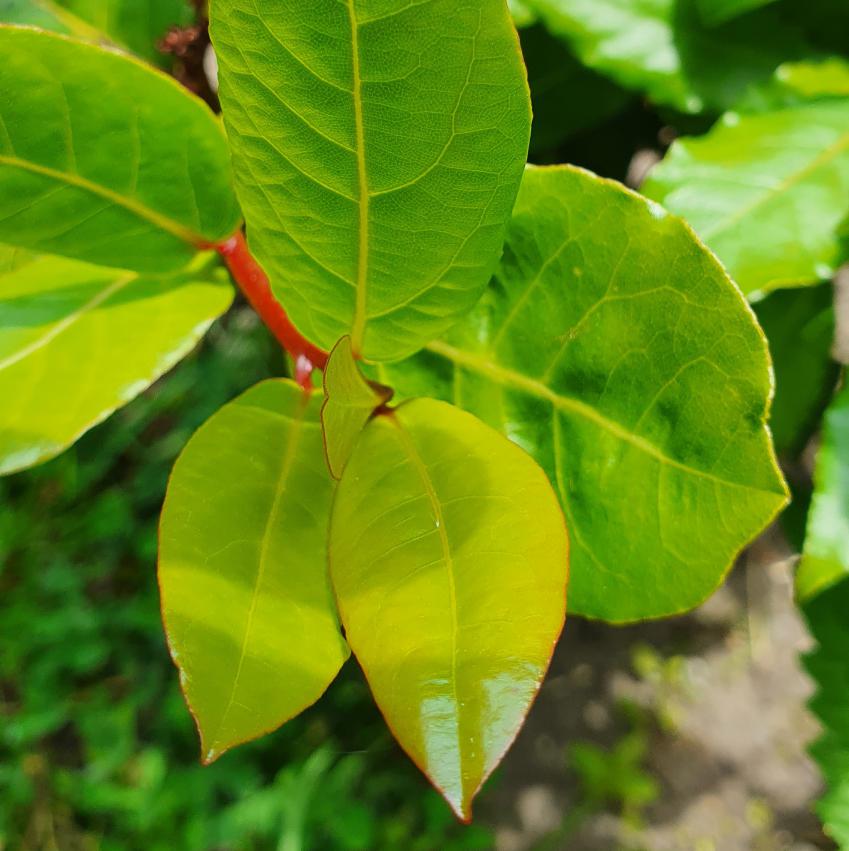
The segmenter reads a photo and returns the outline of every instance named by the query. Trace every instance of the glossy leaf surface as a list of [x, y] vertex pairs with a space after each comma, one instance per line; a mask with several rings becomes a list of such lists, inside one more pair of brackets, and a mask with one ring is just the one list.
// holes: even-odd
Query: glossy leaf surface
[[805, 666], [816, 685], [816, 692], [809, 707], [822, 725], [823, 733], [809, 750], [822, 772], [827, 789], [816, 805], [817, 812], [822, 820], [825, 832], [842, 849], [849, 847], [849, 711], [849, 681], [846, 649], [849, 644], [849, 581], [845, 580], [802, 606], [811, 634], [817, 643], [816, 649], [805, 657]]
[[553, 33], [567, 40], [586, 65], [610, 76], [622, 85], [646, 92], [653, 101], [690, 113], [731, 108], [749, 86], [767, 79], [781, 62], [800, 57], [805, 49], [796, 30], [787, 26], [769, 9], [731, 21], [720, 27], [707, 27], [694, 0], [531, 0], [532, 6]]
[[212, 33], [220, 63], [222, 103], [233, 151], [238, 192], [246, 215], [250, 245], [295, 324], [311, 341], [326, 349], [349, 333], [357, 353], [368, 359], [387, 360], [409, 355], [442, 332], [477, 301], [496, 263], [526, 157], [530, 128], [529, 96], [517, 38], [504, 0], [400, 0], [292, 0], [284, 4], [258, 4], [250, 0], [212, 0]]
[[797, 594], [802, 599], [809, 598], [847, 576], [849, 572], [849, 387], [844, 386], [831, 404], [825, 418], [822, 440], [816, 463], [814, 493], [810, 510], [802, 560], [796, 577]]
[[333, 487], [323, 457], [318, 395], [307, 395], [291, 381], [277, 380], [259, 384], [215, 414], [194, 436], [177, 461], [169, 485], [160, 528], [159, 576], [164, 620], [172, 655], [181, 672], [181, 684], [201, 735], [203, 760], [209, 763], [231, 747], [269, 733], [316, 701], [334, 678], [349, 654], [340, 632], [327, 573], [327, 523]]
[[22, 28], [0, 26], [0, 91], [4, 92], [0, 107], [0, 241], [44, 253], [58, 254], [94, 263], [145, 272], [172, 271], [190, 261], [199, 244], [226, 238], [238, 227], [239, 215], [231, 185], [227, 146], [219, 124], [209, 109], [172, 79], [127, 56], [55, 35]]
[[792, 458], [802, 451], [815, 430], [836, 386], [839, 369], [831, 354], [835, 338], [834, 292], [831, 283], [820, 286], [776, 291], [753, 307], [769, 342], [776, 379], [776, 391], [772, 406], [770, 426], [778, 453]]
[[330, 553], [332, 578], [348, 640], [363, 667], [376, 700], [397, 740], [465, 821], [471, 817], [471, 801], [515, 737], [544, 676], [564, 621], [568, 550], [567, 537], [557, 500], [544, 474], [528, 455], [466, 412], [435, 400], [415, 400], [371, 421], [357, 445], [338, 488], [331, 523]]
[[757, 115], [729, 116], [704, 137], [680, 140], [674, 144], [663, 163], [653, 171], [643, 190], [671, 211], [684, 217], [721, 259], [732, 276], [746, 293], [783, 286], [803, 284], [830, 278], [846, 254], [838, 236], [839, 227], [849, 213], [849, 98]]
[[233, 298], [233, 288], [218, 274], [200, 267], [169, 277], [145, 277], [129, 272], [98, 267], [62, 258], [44, 257], [0, 274], [0, 434], [0, 474], [7, 474], [41, 462], [59, 454], [90, 428], [135, 397], [192, 350], [213, 320], [225, 311]]
[[502, 431], [536, 458], [559, 492], [572, 541], [571, 612], [616, 622], [671, 615], [699, 604], [719, 585], [740, 549], [760, 532], [786, 501], [765, 423], [771, 386], [766, 343], [748, 307], [713, 256], [694, 237], [684, 223], [619, 185], [574, 168], [529, 169], [518, 201], [501, 266], [487, 295], [463, 327], [413, 360], [379, 370], [378, 377], [406, 396], [432, 395], [453, 401]]
[[339, 341], [330, 354], [324, 373], [325, 400], [321, 412], [321, 416], [325, 447], [330, 472], [335, 479], [341, 479], [344, 468], [363, 429], [375, 410], [388, 401], [392, 392], [373, 384], [365, 379], [355, 361], [350, 336]]

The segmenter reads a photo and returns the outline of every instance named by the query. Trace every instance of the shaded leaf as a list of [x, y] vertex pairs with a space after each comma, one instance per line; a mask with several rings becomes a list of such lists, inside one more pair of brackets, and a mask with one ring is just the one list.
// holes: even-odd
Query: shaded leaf
[[624, 86], [646, 92], [652, 100], [688, 113], [731, 108], [750, 86], [767, 79], [781, 62], [800, 57], [807, 51], [795, 27], [786, 26], [771, 8], [733, 21], [719, 27], [706, 27], [694, 0], [531, 0], [532, 7], [553, 33], [567, 40], [586, 65], [610, 76]]
[[776, 391], [770, 418], [770, 425], [777, 451], [781, 455], [795, 456], [802, 451], [812, 435], [834, 391], [839, 370], [831, 355], [835, 332], [835, 321], [832, 284], [814, 287], [776, 291], [753, 307], [769, 343], [776, 379]]
[[406, 396], [431, 395], [451, 400], [498, 428], [535, 457], [559, 492], [572, 539], [571, 612], [616, 622], [671, 615], [699, 604], [719, 585], [740, 549], [754, 538], [785, 504], [786, 495], [765, 424], [771, 387], [766, 343], [747, 305], [713, 256], [694, 237], [684, 223], [619, 185], [573, 167], [529, 168], [515, 210], [502, 264], [485, 298], [463, 326], [412, 360], [378, 370], [378, 377]]
[[0, 396], [0, 474], [11, 473], [54, 457], [88, 430], [139, 394], [192, 350], [213, 320], [226, 310], [233, 297], [232, 287], [202, 259], [187, 271], [168, 277], [147, 277], [124, 271], [104, 268], [56, 257], [42, 257], [0, 275]]
[[808, 599], [842, 579], [849, 573], [849, 385], [845, 385], [835, 398], [825, 416], [822, 440], [816, 463], [814, 492], [810, 509], [803, 553], [796, 579], [796, 589], [800, 600]]
[[330, 354], [324, 373], [325, 400], [321, 412], [324, 441], [330, 474], [339, 480], [362, 430], [375, 411], [391, 398], [392, 391], [367, 381], [360, 371], [355, 361], [350, 337], [346, 336], [339, 341]]
[[306, 393], [288, 379], [260, 383], [218, 412], [196, 433], [177, 461], [171, 478], [160, 525], [159, 575], [164, 622], [172, 655], [180, 671], [181, 684], [201, 735], [203, 761], [211, 762], [231, 747], [269, 733], [316, 701], [335, 677], [349, 653], [340, 632], [327, 573], [327, 523], [333, 486], [324, 464], [319, 416], [320, 398]]
[[464, 821], [471, 818], [471, 801], [513, 741], [543, 679], [565, 618], [568, 542], [559, 506], [546, 477], [529, 456], [471, 415], [435, 400], [415, 400], [369, 422], [339, 483], [331, 520], [330, 549], [331, 574], [348, 640], [364, 670], [376, 700], [397, 740]]
[[723, 23], [755, 9], [775, 2], [775, 0], [698, 0], [699, 9], [705, 23], [711, 26]]
[[0, 25], [0, 89], [4, 94], [0, 107], [0, 240], [39, 252], [63, 255], [94, 263], [146, 272], [172, 271], [190, 261], [200, 245], [229, 237], [239, 224], [239, 213], [232, 190], [226, 141], [211, 110], [172, 79], [127, 56], [53, 34]]
[[806, 668], [816, 684], [817, 691], [810, 704], [811, 709], [823, 726], [823, 733], [810, 749], [826, 781], [827, 790], [815, 807], [824, 824], [825, 833], [833, 839], [841, 849], [849, 848], [849, 711], [849, 665], [846, 652], [849, 640], [849, 581], [845, 580], [825, 591], [802, 607], [810, 630], [818, 646], [805, 659]]
[[212, 0], [212, 34], [220, 64], [222, 100], [251, 247], [296, 326], [313, 342], [326, 349], [349, 333], [356, 353], [368, 359], [385, 360], [409, 355], [442, 332], [477, 301], [496, 263], [527, 153], [530, 127], [529, 97], [516, 35], [504, 0], [424, 0], [297, 0], [265, 7], [250, 0]]
[[849, 98], [756, 115], [728, 115], [705, 137], [680, 140], [673, 145], [664, 161], [652, 172], [642, 191], [665, 205], [672, 212], [684, 217], [721, 260], [745, 293], [829, 279], [846, 255], [837, 233], [849, 210]]

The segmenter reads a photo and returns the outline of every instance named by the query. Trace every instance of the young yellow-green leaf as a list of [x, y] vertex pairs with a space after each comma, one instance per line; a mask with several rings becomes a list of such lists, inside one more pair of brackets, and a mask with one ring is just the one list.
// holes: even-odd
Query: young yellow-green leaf
[[335, 479], [340, 479], [346, 464], [363, 428], [376, 410], [391, 398], [392, 391], [366, 380], [360, 371], [354, 357], [351, 338], [347, 336], [340, 340], [331, 352], [324, 373], [325, 402], [322, 407], [321, 416], [325, 447], [329, 469]]
[[727, 115], [707, 136], [677, 141], [663, 162], [653, 172], [643, 188], [645, 193], [688, 221], [718, 256], [745, 293], [829, 279], [845, 255], [838, 237], [839, 227], [849, 213], [849, 97], [752, 116]]
[[238, 192], [245, 212], [251, 246], [297, 328], [313, 342], [327, 349], [350, 333], [356, 353], [366, 359], [391, 360], [413, 353], [444, 331], [477, 301], [498, 259], [527, 154], [530, 129], [529, 96], [516, 33], [504, 0], [292, 0], [283, 3], [258, 3], [253, 0], [211, 0], [212, 36], [220, 63], [221, 97], [232, 147]]
[[718, 27], [706, 27], [695, 0], [529, 0], [529, 5], [555, 34], [567, 40], [585, 65], [608, 75], [624, 86], [645, 92], [654, 101], [690, 113], [731, 108], [750, 86], [767, 79], [781, 62], [802, 57], [806, 47], [796, 29], [786, 25], [771, 8], [734, 20]]
[[502, 431], [536, 458], [559, 491], [572, 541], [571, 612], [615, 622], [670, 615], [698, 605], [720, 584], [738, 552], [772, 519], [787, 499], [765, 423], [772, 386], [766, 342], [748, 306], [718, 263], [683, 222], [620, 185], [575, 168], [529, 168], [520, 194], [501, 266], [485, 298], [463, 326], [410, 361], [383, 368], [378, 377], [406, 396], [433, 395], [454, 401]]
[[204, 268], [204, 257], [187, 270], [173, 276], [153, 277], [81, 263], [63, 258], [42, 257], [0, 274], [0, 425], [0, 474], [10, 473], [55, 457], [88, 430], [139, 394], [192, 350], [213, 320], [227, 310], [234, 292], [223, 276]]
[[797, 595], [803, 600], [809, 599], [849, 575], [849, 385], [844, 385], [826, 413], [822, 441], [816, 464], [814, 493], [810, 510], [802, 559], [796, 578]]
[[775, 291], [753, 307], [768, 340], [776, 377], [776, 391], [770, 419], [770, 426], [778, 453], [793, 459], [802, 451], [814, 432], [834, 392], [839, 370], [831, 355], [835, 339], [834, 291], [831, 283], [818, 286]]
[[364, 670], [376, 700], [397, 740], [464, 821], [471, 818], [472, 799], [506, 752], [522, 724], [544, 676], [565, 618], [568, 542], [560, 507], [545, 474], [524, 452], [466, 412], [434, 400], [414, 400], [372, 420], [363, 432], [337, 489], [331, 521], [330, 544], [331, 575], [348, 641]]
[[93, 27], [50, 0], [0, 0], [0, 23], [33, 26], [60, 33], [96, 40], [102, 35]]
[[315, 702], [331, 683], [349, 654], [339, 628], [327, 571], [327, 526], [333, 485], [325, 467], [319, 417], [320, 397], [307, 394], [289, 380], [274, 380], [257, 385], [214, 415], [193, 437], [174, 466], [160, 525], [159, 575], [164, 623], [172, 655], [180, 671], [181, 686], [200, 732], [203, 761], [209, 764], [228, 749], [271, 732]]
[[131, 57], [57, 35], [24, 28], [0, 26], [0, 241], [40, 252], [62, 255], [94, 263], [144, 272], [172, 271], [188, 263], [201, 244], [227, 238], [238, 226], [239, 214], [232, 188], [227, 146], [219, 124], [209, 108], [174, 81]]

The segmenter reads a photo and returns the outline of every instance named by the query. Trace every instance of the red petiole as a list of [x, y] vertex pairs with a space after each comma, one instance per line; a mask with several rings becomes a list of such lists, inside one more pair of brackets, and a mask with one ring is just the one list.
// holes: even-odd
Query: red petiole
[[243, 234], [239, 232], [225, 242], [212, 246], [223, 258], [234, 280], [264, 323], [295, 361], [297, 382], [308, 391], [312, 389], [312, 373], [315, 368], [324, 369], [329, 355], [306, 340], [294, 326], [282, 306], [273, 295], [268, 278], [251, 254]]

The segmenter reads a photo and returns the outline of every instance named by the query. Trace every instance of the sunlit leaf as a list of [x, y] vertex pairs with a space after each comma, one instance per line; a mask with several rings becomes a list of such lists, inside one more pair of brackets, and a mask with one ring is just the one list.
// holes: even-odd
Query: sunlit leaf
[[776, 392], [772, 407], [770, 426], [778, 453], [794, 456], [801, 452], [813, 433], [833, 393], [837, 382], [838, 368], [831, 355], [835, 337], [835, 318], [833, 306], [833, 288], [830, 283], [815, 287], [777, 291], [753, 307], [769, 342], [776, 379]]
[[572, 541], [571, 612], [617, 622], [669, 615], [698, 605], [720, 584], [738, 552], [772, 519], [787, 499], [765, 424], [771, 387], [766, 343], [748, 307], [718, 263], [680, 220], [617, 184], [573, 168], [529, 168], [519, 197], [502, 264], [487, 295], [465, 324], [412, 360], [378, 370], [378, 378], [406, 396], [433, 395], [454, 401], [496, 427], [537, 458], [559, 491]]
[[148, 277], [129, 272], [103, 268], [61, 258], [44, 257], [0, 275], [0, 425], [0, 474], [7, 474], [51, 458], [72, 444], [80, 435], [136, 396], [192, 350], [213, 320], [225, 311], [233, 298], [232, 287], [201, 262], [183, 273], [166, 277]]
[[849, 575], [849, 385], [845, 385], [826, 412], [821, 445], [818, 454], [815, 473], [815, 489], [809, 514], [803, 554], [796, 579], [797, 594], [804, 601]]
[[222, 104], [233, 150], [238, 190], [246, 216], [250, 244], [295, 324], [313, 342], [327, 349], [349, 333], [357, 355], [384, 361], [410, 354], [441, 333], [477, 301], [496, 263], [526, 157], [530, 127], [529, 97], [517, 37], [504, 0], [399, 0], [291, 0], [285, 3], [259, 4], [251, 0], [212, 0], [212, 34], [220, 64]]
[[472, 799], [513, 741], [545, 674], [565, 616], [568, 545], [562, 514], [547, 478], [528, 455], [466, 412], [434, 400], [416, 400], [371, 420], [356, 447], [337, 490], [331, 523], [330, 552], [331, 574], [348, 640], [365, 672], [377, 702], [398, 741], [464, 820], [470, 819]]
[[391, 391], [369, 382], [364, 378], [355, 361], [350, 336], [339, 341], [330, 354], [324, 373], [325, 402], [322, 407], [321, 416], [325, 446], [329, 468], [334, 478], [339, 479], [362, 430], [375, 411], [391, 398]]
[[729, 115], [704, 137], [683, 139], [675, 143], [664, 161], [651, 174], [642, 191], [687, 220], [721, 260], [745, 293], [829, 279], [846, 254], [838, 235], [839, 227], [849, 213], [849, 98], [756, 115]]
[[219, 124], [209, 109], [172, 79], [127, 56], [53, 34], [0, 25], [0, 229], [0, 241], [44, 253], [58, 254], [94, 263], [146, 272], [172, 271], [190, 260], [200, 245], [228, 237], [238, 226], [239, 215], [231, 185], [227, 146]]
[[340, 632], [327, 573], [327, 525], [333, 485], [325, 466], [319, 417], [320, 396], [306, 394], [291, 381], [277, 380], [259, 384], [215, 414], [194, 436], [177, 461], [169, 485], [160, 528], [159, 574], [163, 616], [172, 656], [180, 671], [182, 688], [200, 731], [204, 762], [211, 762], [231, 747], [272, 731], [320, 698], [349, 654]]
[[767, 79], [781, 62], [802, 57], [807, 50], [796, 29], [786, 25], [769, 9], [731, 21], [720, 27], [707, 27], [694, 0], [529, 0], [531, 6], [554, 33], [567, 40], [586, 65], [610, 76], [622, 85], [646, 92], [653, 101], [690, 113], [731, 108], [750, 86]]

